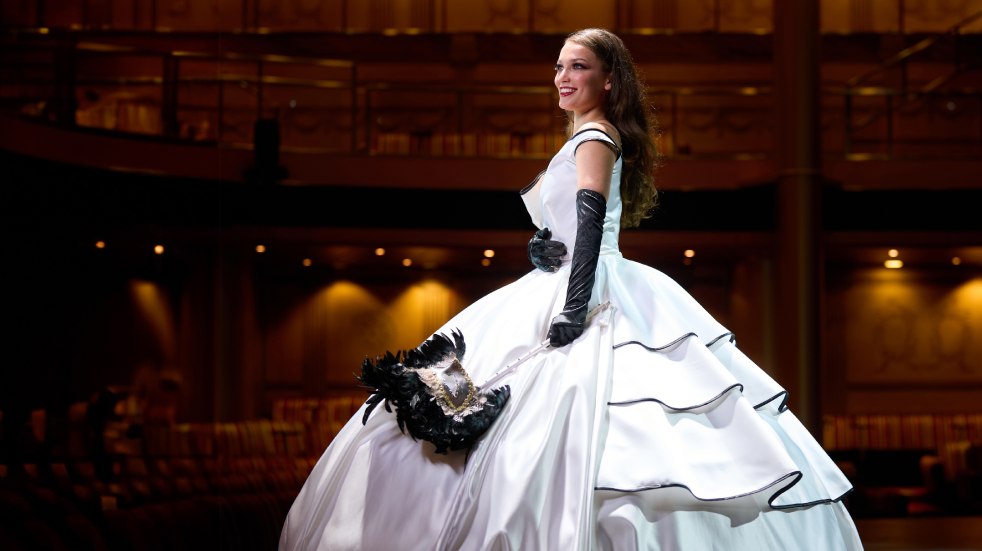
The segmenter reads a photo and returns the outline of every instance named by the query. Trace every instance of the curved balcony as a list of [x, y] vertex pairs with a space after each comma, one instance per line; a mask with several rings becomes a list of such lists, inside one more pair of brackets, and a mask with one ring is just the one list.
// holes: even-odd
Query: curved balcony
[[[356, 62], [349, 60], [205, 51], [196, 52], [89, 42], [74, 36], [29, 35], [10, 36], [3, 88], [8, 108], [0, 145], [13, 152], [71, 163], [214, 180], [242, 179], [256, 175], [255, 166], [287, 184], [514, 190], [530, 179], [564, 139], [564, 119], [555, 106], [553, 87], [527, 84], [542, 81], [540, 64], [511, 62], [501, 67], [481, 59], [464, 79], [451, 63], [424, 63], [398, 67], [389, 62]], [[822, 143], [826, 175], [846, 185], [897, 188], [939, 185], [933, 176], [941, 169], [951, 176], [940, 184], [949, 187], [973, 187], [977, 161], [982, 155], [982, 92], [974, 72], [965, 70], [952, 79], [948, 69], [904, 63], [904, 81], [927, 81], [921, 87], [879, 85], [890, 76], [878, 75], [821, 90]], [[662, 189], [734, 188], [774, 180], [772, 90], [758, 64], [758, 78], [687, 85], [653, 82], [647, 93], [659, 119], [658, 145], [665, 159], [659, 178]]]

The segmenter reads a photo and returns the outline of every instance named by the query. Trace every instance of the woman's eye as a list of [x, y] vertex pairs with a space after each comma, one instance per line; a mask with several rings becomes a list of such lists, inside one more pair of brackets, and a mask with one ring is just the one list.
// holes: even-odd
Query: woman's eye
[[575, 63], [573, 66], [573, 68], [578, 69], [584, 69], [585, 67], [585, 66], [579, 63]]
[[558, 72], [562, 70], [562, 65], [560, 64], [556, 64], [554, 68], [556, 72]]

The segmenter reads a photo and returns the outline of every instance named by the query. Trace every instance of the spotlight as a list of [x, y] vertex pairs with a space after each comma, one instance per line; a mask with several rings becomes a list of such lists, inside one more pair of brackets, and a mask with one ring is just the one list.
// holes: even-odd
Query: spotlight
[[889, 259], [884, 262], [884, 266], [889, 269], [899, 269], [903, 267], [903, 261], [899, 259]]

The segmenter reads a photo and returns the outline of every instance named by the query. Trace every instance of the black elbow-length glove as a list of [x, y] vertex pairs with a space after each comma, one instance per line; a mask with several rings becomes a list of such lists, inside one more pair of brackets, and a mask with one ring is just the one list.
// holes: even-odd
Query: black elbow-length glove
[[551, 239], [551, 231], [547, 228], [543, 228], [534, 233], [528, 244], [527, 252], [529, 259], [535, 267], [547, 272], [556, 272], [562, 263], [562, 257], [567, 254], [567, 247], [563, 242]]
[[552, 320], [548, 335], [552, 347], [562, 347], [579, 337], [583, 332], [587, 314], [588, 306], [595, 280], [595, 273], [598, 262], [606, 207], [606, 200], [602, 194], [590, 189], [579, 189], [576, 194], [577, 220], [577, 232], [571, 265], [566, 301], [563, 311]]

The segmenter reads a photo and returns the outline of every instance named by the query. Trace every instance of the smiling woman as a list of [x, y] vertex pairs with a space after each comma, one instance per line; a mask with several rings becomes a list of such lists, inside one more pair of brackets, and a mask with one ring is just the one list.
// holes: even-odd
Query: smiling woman
[[[637, 225], [654, 204], [652, 126], [639, 77], [623, 42], [607, 30], [589, 29], [570, 34], [558, 55], [554, 82], [569, 120], [569, 137], [537, 180], [522, 193], [531, 216], [540, 229], [529, 243], [529, 255], [537, 268], [465, 308], [416, 349], [366, 360], [362, 378], [373, 396], [342, 429], [316, 465], [290, 511], [280, 538], [280, 550], [349, 549], [489, 550], [686, 549], [861, 549], [858, 535], [841, 502], [852, 486], [787, 406], [787, 392], [736, 347], [733, 335], [673, 280], [658, 270], [624, 259], [619, 248], [620, 228]], [[445, 395], [466, 380], [468, 405], [451, 409]]]
[[560, 97], [559, 106], [566, 111], [575, 113], [579, 121], [574, 120], [574, 126], [579, 126], [586, 122], [585, 118], [595, 118], [603, 115], [602, 99], [611, 88], [610, 71], [605, 70], [595, 54], [587, 47], [568, 40], [563, 47], [556, 65], [555, 83], [559, 91]]

